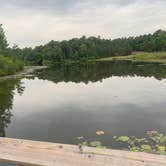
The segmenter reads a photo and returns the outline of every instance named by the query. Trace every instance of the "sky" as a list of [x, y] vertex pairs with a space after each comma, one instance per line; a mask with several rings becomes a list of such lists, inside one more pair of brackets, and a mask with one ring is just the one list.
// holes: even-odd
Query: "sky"
[[134, 36], [148, 33], [152, 33], [157, 30], [160, 29], [166, 30], [166, 0], [0, 0], [0, 23], [3, 24], [8, 41], [11, 46], [16, 44], [21, 47], [33, 47], [39, 45], [45, 44], [51, 40], [58, 40], [58, 41], [71, 39], [71, 38], [84, 36], [100, 36], [103, 38], [112, 39], [122, 37]]

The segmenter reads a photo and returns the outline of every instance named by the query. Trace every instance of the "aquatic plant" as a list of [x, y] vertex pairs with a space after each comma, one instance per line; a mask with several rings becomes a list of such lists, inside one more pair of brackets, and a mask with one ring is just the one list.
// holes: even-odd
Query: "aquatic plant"
[[[103, 146], [102, 142], [98, 141], [94, 140], [96, 141], [93, 140], [93, 141], [84, 137], [85, 136], [79, 136], [78, 138], [77, 136], [77, 141], [80, 143], [77, 143], [81, 146], [85, 146], [99, 148], [105, 148], [107, 147]], [[101, 130], [97, 131], [96, 130], [96, 135], [100, 136], [105, 134], [105, 132]]]
[[91, 147], [100, 148], [104, 148], [104, 149], [107, 147], [103, 146], [102, 142], [98, 141], [85, 141], [83, 142], [82, 142], [78, 145]]
[[113, 138], [118, 142], [122, 143], [126, 143], [128, 145], [128, 149], [131, 151], [138, 152], [143, 152], [154, 153], [166, 155], [166, 135], [163, 134], [158, 132], [159, 131], [148, 131], [145, 138], [138, 138], [134, 136], [122, 136], [118, 137], [114, 136]]
[[96, 131], [96, 135], [100, 135], [98, 136], [103, 135], [106, 133], [104, 131], [100, 130], [98, 131]]

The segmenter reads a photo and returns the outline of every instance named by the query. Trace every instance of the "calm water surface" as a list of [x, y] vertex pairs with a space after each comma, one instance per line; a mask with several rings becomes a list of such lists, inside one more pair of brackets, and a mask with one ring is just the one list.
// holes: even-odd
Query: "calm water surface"
[[[51, 69], [47, 69], [39, 71], [28, 77], [20, 79], [0, 80], [0, 135], [8, 137], [28, 139], [73, 144], [78, 144], [76, 137], [83, 136], [90, 141], [99, 140], [105, 145], [114, 148], [124, 148], [117, 143], [113, 141], [112, 136], [129, 135], [144, 136], [147, 130], [157, 130], [166, 134], [166, 66], [157, 64], [145, 64], [126, 62], [103, 62], [105, 63], [89, 64], [83, 65], [57, 66]], [[106, 134], [102, 136], [96, 135], [96, 130], [103, 130]]]

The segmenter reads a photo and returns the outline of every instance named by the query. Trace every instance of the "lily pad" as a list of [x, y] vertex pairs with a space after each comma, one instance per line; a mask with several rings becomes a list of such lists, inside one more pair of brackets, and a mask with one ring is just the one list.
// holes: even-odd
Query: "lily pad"
[[99, 141], [93, 141], [88, 144], [93, 147], [98, 147], [102, 146], [102, 143]]
[[130, 138], [127, 136], [121, 136], [117, 138], [117, 141], [126, 142], [128, 142]]
[[154, 131], [148, 131], [146, 137], [142, 137], [142, 138], [134, 136], [126, 136], [114, 137], [115, 140], [121, 142], [125, 143], [130, 151], [138, 151], [143, 152], [154, 153], [166, 155], [166, 135], [157, 131], [153, 130]]
[[166, 155], [166, 147], [164, 146], [159, 146], [157, 147], [158, 151], [157, 151], [159, 154]]
[[129, 146], [130, 151], [136, 152], [140, 152], [140, 148], [136, 146], [135, 147], [131, 147]]
[[105, 133], [106, 132], [99, 130], [101, 131], [96, 131], [96, 135], [104, 135]]
[[84, 142], [83, 142], [79, 145], [85, 146], [89, 146], [88, 142], [86, 141]]
[[164, 151], [162, 152], [166, 151], [166, 147], [164, 146], [158, 146], [158, 150], [160, 151]]
[[82, 136], [76, 138], [79, 140], [84, 139], [84, 137]]
[[143, 151], [148, 152], [152, 151], [152, 149], [150, 145], [143, 144], [145, 145], [141, 145], [142, 152]]

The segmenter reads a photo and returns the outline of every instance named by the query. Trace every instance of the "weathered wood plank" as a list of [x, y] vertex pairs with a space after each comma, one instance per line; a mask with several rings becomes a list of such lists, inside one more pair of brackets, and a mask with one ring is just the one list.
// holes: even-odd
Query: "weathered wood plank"
[[84, 146], [82, 154], [78, 146], [70, 145], [58, 144], [54, 143], [42, 142], [24, 140], [5, 138], [0, 138], [0, 161], [4, 161], [14, 163], [25, 165], [38, 166], [166, 166], [166, 156], [155, 155], [151, 154], [140, 153], [136, 153], [125, 151], [116, 150], [100, 149], [85, 147]]

